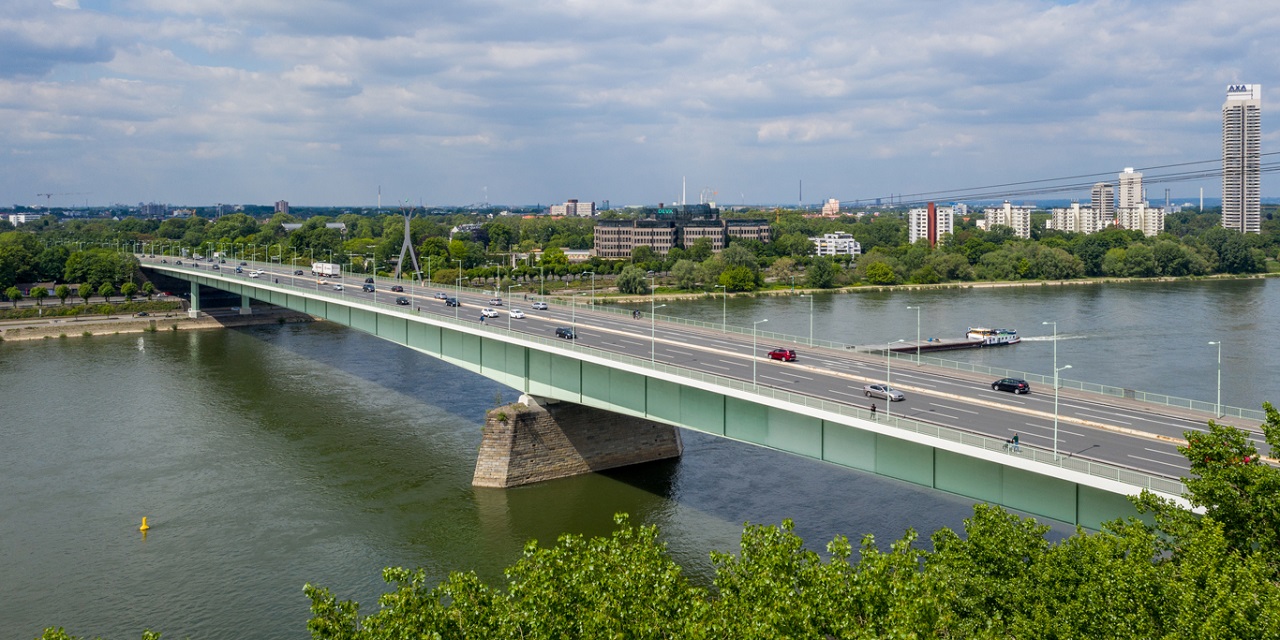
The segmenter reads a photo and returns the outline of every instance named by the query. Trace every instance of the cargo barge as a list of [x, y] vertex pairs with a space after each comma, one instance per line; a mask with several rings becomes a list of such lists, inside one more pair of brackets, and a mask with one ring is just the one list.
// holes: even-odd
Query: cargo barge
[[914, 341], [907, 341], [896, 343], [888, 350], [899, 353], [913, 353], [990, 347], [1016, 344], [1021, 341], [1015, 329], [995, 329], [979, 327], [970, 327], [966, 333], [966, 337], [961, 339], [931, 338], [918, 342]]

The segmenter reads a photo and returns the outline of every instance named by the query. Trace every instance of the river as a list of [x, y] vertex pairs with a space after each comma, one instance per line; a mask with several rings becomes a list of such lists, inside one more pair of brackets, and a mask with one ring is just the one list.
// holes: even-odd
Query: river
[[[886, 544], [912, 526], [924, 536], [940, 526], [959, 528], [971, 510], [970, 501], [903, 483], [689, 432], [683, 459], [503, 491], [470, 487], [484, 410], [518, 396], [514, 391], [419, 354], [350, 330], [320, 323], [217, 331], [70, 338], [0, 344], [0, 438], [5, 490], [0, 493], [0, 638], [34, 638], [44, 626], [60, 625], [77, 635], [128, 639], [148, 627], [175, 638], [306, 638], [303, 583], [321, 584], [373, 610], [383, 566], [423, 567], [433, 581], [455, 570], [473, 570], [495, 582], [529, 538], [549, 543], [562, 533], [605, 534], [616, 511], [659, 526], [673, 556], [701, 583], [711, 579], [710, 550], [735, 550], [743, 522], [772, 523], [791, 517], [810, 546], [819, 549], [834, 536], [872, 534]], [[1270, 321], [1280, 310], [1280, 283], [1268, 280], [1240, 281], [819, 295], [812, 300], [815, 336], [864, 345], [914, 337], [917, 311], [923, 336], [955, 337], [972, 325], [1018, 328], [1026, 341], [1015, 347], [945, 356], [1044, 373], [1052, 370], [1048, 320], [1058, 321], [1060, 362], [1073, 364], [1072, 377], [1213, 401], [1217, 349], [1206, 342], [1223, 340], [1223, 403], [1255, 408], [1275, 396], [1277, 355]], [[768, 317], [771, 330], [808, 336], [810, 300], [803, 298], [728, 299], [732, 325]], [[719, 323], [723, 307], [719, 298], [669, 304], [662, 312]], [[145, 538], [136, 530], [143, 515], [152, 527]]]

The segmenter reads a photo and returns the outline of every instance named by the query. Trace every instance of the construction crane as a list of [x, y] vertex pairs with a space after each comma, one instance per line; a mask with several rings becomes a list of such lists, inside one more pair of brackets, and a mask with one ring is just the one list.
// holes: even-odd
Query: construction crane
[[62, 193], [38, 193], [36, 197], [46, 197], [46, 207], [49, 203], [49, 202], [53, 196], [81, 195], [88, 195], [88, 192], [64, 192]]

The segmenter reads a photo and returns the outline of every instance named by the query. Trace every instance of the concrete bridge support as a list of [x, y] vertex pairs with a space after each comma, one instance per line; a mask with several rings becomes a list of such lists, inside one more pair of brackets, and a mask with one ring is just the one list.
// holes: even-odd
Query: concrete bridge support
[[190, 305], [188, 309], [188, 314], [190, 318], [198, 318], [200, 314], [200, 286], [195, 280], [191, 281], [190, 294]]
[[651, 421], [575, 404], [552, 401], [525, 395], [516, 403], [488, 411], [472, 486], [507, 488], [645, 462], [677, 457], [682, 454], [682, 442], [677, 428]]
[[252, 315], [252, 309], [250, 305], [250, 296], [242, 294], [241, 297], [241, 301], [239, 313], [241, 315]]

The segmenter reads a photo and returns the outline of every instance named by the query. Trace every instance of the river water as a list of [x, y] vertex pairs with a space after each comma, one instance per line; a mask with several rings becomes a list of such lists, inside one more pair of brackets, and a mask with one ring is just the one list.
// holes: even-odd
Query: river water
[[[511, 389], [358, 332], [320, 323], [219, 331], [74, 338], [0, 344], [0, 461], [5, 487], [0, 493], [0, 638], [34, 638], [44, 626], [60, 625], [76, 635], [128, 638], [149, 627], [175, 638], [305, 638], [308, 613], [301, 586], [310, 581], [374, 608], [384, 566], [422, 567], [434, 581], [455, 570], [472, 570], [495, 582], [529, 538], [548, 543], [561, 533], [605, 534], [616, 511], [659, 526], [674, 557], [700, 583], [710, 579], [709, 550], [735, 550], [743, 522], [774, 523], [788, 517], [815, 550], [836, 535], [873, 534], [884, 544], [912, 527], [926, 535], [940, 526], [959, 528], [972, 509], [968, 500], [869, 475], [689, 432], [683, 459], [509, 490], [475, 489], [469, 486], [485, 410], [519, 395]], [[816, 336], [864, 345], [914, 337], [918, 304], [923, 336], [955, 337], [970, 325], [1017, 327], [1027, 340], [1016, 347], [946, 356], [1051, 373], [1052, 344], [1042, 320], [1058, 320], [1060, 362], [1072, 364], [1074, 377], [1212, 401], [1217, 349], [1204, 343], [1223, 339], [1223, 402], [1253, 408], [1275, 396], [1277, 354], [1270, 321], [1280, 309], [1280, 282], [1257, 281], [957, 290], [817, 296], [813, 301]], [[804, 298], [729, 299], [727, 309], [732, 325], [767, 318], [774, 331], [808, 336], [809, 300]], [[668, 303], [665, 313], [720, 322], [721, 300]], [[145, 538], [136, 530], [143, 515], [152, 527]]]

